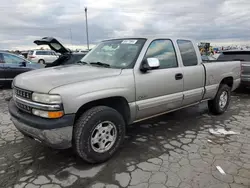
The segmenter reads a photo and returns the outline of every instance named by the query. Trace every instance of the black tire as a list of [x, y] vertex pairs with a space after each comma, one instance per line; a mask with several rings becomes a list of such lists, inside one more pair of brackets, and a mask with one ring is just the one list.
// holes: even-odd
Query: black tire
[[[106, 161], [111, 158], [121, 145], [123, 143], [125, 135], [125, 123], [123, 118], [121, 114], [114, 109], [106, 106], [98, 106], [92, 108], [81, 115], [79, 119], [75, 122], [74, 129], [73, 136], [74, 134], [73, 143], [73, 147], [78, 155], [85, 161], [89, 163], [101, 163]], [[113, 145], [110, 149], [103, 153], [99, 153], [94, 150], [91, 145], [91, 136], [93, 132], [98, 124], [105, 121], [111, 121], [115, 126], [117, 131], [117, 135], [115, 141]]]
[[45, 61], [42, 59], [41, 59], [37, 62], [40, 64], [45, 65]]
[[[231, 97], [231, 89], [228, 85], [224, 85], [224, 84], [220, 86], [216, 95], [214, 99], [213, 100], [209, 100], [208, 103], [208, 107], [210, 112], [215, 115], [223, 114], [227, 109], [229, 105]], [[220, 106], [220, 97], [224, 91], [227, 92], [227, 96], [228, 96], [226, 104], [223, 108], [221, 107]]]

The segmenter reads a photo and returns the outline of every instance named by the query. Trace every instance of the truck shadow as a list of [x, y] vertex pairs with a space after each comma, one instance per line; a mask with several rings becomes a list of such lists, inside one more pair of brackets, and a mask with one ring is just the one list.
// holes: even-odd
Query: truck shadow
[[[127, 167], [132, 164], [136, 164], [149, 160], [147, 159], [158, 157], [163, 154], [168, 154], [171, 152], [186, 152], [178, 143], [182, 145], [182, 140], [187, 138], [191, 141], [187, 144], [192, 144], [199, 139], [207, 141], [208, 132], [208, 128], [213, 128], [217, 124], [229, 119], [237, 111], [231, 110], [220, 116], [212, 116], [208, 111], [206, 103], [203, 103], [198, 105], [184, 109], [164, 115], [138, 123], [132, 125], [127, 127], [127, 135], [124, 143], [121, 149], [108, 161], [102, 164], [96, 165], [87, 164], [78, 157], [72, 149], [64, 150], [54, 150], [33, 141], [26, 139], [21, 143], [16, 145], [14, 150], [17, 151], [22, 147], [22, 151], [25, 151], [21, 158], [15, 161], [19, 166], [19, 173], [24, 174], [27, 169], [32, 169], [36, 175], [41, 174], [53, 174], [62, 179], [67, 179], [71, 172], [65, 172], [65, 169], [72, 167], [80, 172], [80, 173], [87, 174], [97, 168], [98, 180], [106, 182], [112, 179], [112, 174], [116, 172], [126, 171]], [[19, 164], [22, 158], [27, 158], [31, 157], [33, 161], [31, 163], [24, 165]], [[90, 176], [83, 181], [85, 185], [92, 181]], [[246, 94], [238, 93], [238, 91], [233, 94], [235, 96], [244, 96]], [[238, 103], [234, 97], [233, 99], [233, 105]], [[176, 145], [170, 145], [173, 142], [177, 143]], [[247, 93], [246, 100], [247, 100], [249, 96]], [[23, 148], [24, 144], [28, 148]]]
[[250, 96], [250, 87], [240, 87], [236, 89], [233, 93], [233, 95], [237, 95], [238, 96], [240, 95], [243, 96], [241, 95], [246, 96]]
[[[207, 123], [213, 124], [219, 119], [223, 119], [227, 116], [230, 117], [230, 114], [226, 114], [222, 117], [218, 116], [212, 117], [209, 115], [206, 103], [198, 105], [160, 116], [152, 119], [146, 120], [142, 122], [131, 125], [127, 127], [127, 135], [124, 143], [122, 147], [112, 159], [107, 162], [117, 161], [119, 164], [122, 160], [124, 164], [124, 162], [132, 160], [144, 160], [144, 158], [150, 158], [157, 155], [167, 151], [163, 145], [171, 140], [178, 140], [179, 135], [185, 136], [185, 131], [193, 131], [195, 136], [199, 131], [204, 130], [203, 125]], [[52, 165], [50, 165], [51, 170], [54, 169], [53, 165], [58, 166], [58, 164], [64, 164], [75, 163], [79, 167], [87, 168], [93, 166], [88, 164], [87, 164], [80, 159], [72, 149], [62, 150], [55, 150], [42, 145], [33, 141], [26, 140], [31, 147], [31, 151], [34, 158], [38, 158], [44, 155], [44, 163], [47, 166], [48, 159]], [[42, 166], [43, 160], [39, 161], [39, 166]], [[208, 119], [204, 123], [204, 117]]]

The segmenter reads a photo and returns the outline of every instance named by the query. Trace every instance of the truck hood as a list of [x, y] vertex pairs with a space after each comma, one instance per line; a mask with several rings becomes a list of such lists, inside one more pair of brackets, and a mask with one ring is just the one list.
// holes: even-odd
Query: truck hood
[[121, 73], [121, 69], [117, 69], [98, 67], [87, 65], [73, 64], [75, 65], [68, 65], [49, 68], [41, 69], [36, 70], [27, 72], [19, 75], [14, 79], [14, 86], [17, 87], [28, 90], [43, 93], [49, 93], [49, 91], [57, 87], [73, 83], [93, 80], [94, 79], [98, 79], [112, 76], [116, 76]]

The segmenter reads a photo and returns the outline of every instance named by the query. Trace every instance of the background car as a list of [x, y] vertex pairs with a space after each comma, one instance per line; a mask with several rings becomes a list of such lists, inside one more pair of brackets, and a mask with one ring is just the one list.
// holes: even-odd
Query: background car
[[32, 70], [40, 68], [42, 68], [45, 66], [35, 63], [33, 63], [29, 61], [24, 58], [17, 55], [11, 53], [5, 52], [0, 51], [0, 84], [1, 86], [6, 84], [11, 83], [15, 76], [16, 76], [21, 73]]
[[52, 63], [48, 64], [47, 63], [45, 67], [50, 67], [62, 65], [66, 65], [76, 63], [80, 61], [88, 52], [89, 51], [79, 52], [73, 52], [69, 49], [64, 47], [58, 40], [52, 37], [44, 37], [44, 38], [37, 40], [34, 41], [35, 44], [40, 45], [48, 45], [55, 53], [60, 54], [61, 54], [58, 59], [57, 59]]
[[68, 53], [66, 54], [61, 55], [57, 60], [56, 60], [52, 63], [50, 64], [48, 64], [44, 67], [48, 68], [46, 67], [52, 67], [62, 65], [67, 65], [76, 63], [80, 61], [86, 54], [84, 53]]
[[29, 60], [33, 62], [39, 63], [42, 64], [48, 64], [54, 62], [59, 57], [54, 51], [50, 50], [31, 50], [33, 51], [29, 51], [27, 58]]
[[250, 50], [247, 49], [243, 50], [237, 49], [232, 50], [222, 51], [218, 58], [218, 61], [241, 61], [241, 87], [250, 87]]

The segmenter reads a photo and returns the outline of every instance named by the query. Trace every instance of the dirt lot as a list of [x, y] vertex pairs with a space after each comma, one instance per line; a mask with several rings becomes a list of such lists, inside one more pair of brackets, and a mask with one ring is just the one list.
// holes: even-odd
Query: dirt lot
[[[128, 135], [123, 147], [112, 159], [105, 163], [100, 165], [89, 165], [83, 162], [76, 156], [72, 150], [53, 150], [34, 141], [23, 137], [15, 128], [11, 122], [8, 112], [6, 99], [10, 96], [11, 90], [0, 90], [0, 187], [51, 188], [67, 187], [80, 188], [116, 188], [120, 187], [139, 188], [218, 188], [233, 188], [250, 187], [250, 90], [238, 92], [233, 94], [232, 100], [230, 108], [224, 115], [218, 116], [213, 116], [208, 113], [206, 103], [166, 115], [128, 127], [127, 134]], [[214, 135], [209, 132], [209, 128], [221, 128], [234, 131], [236, 135]]]

